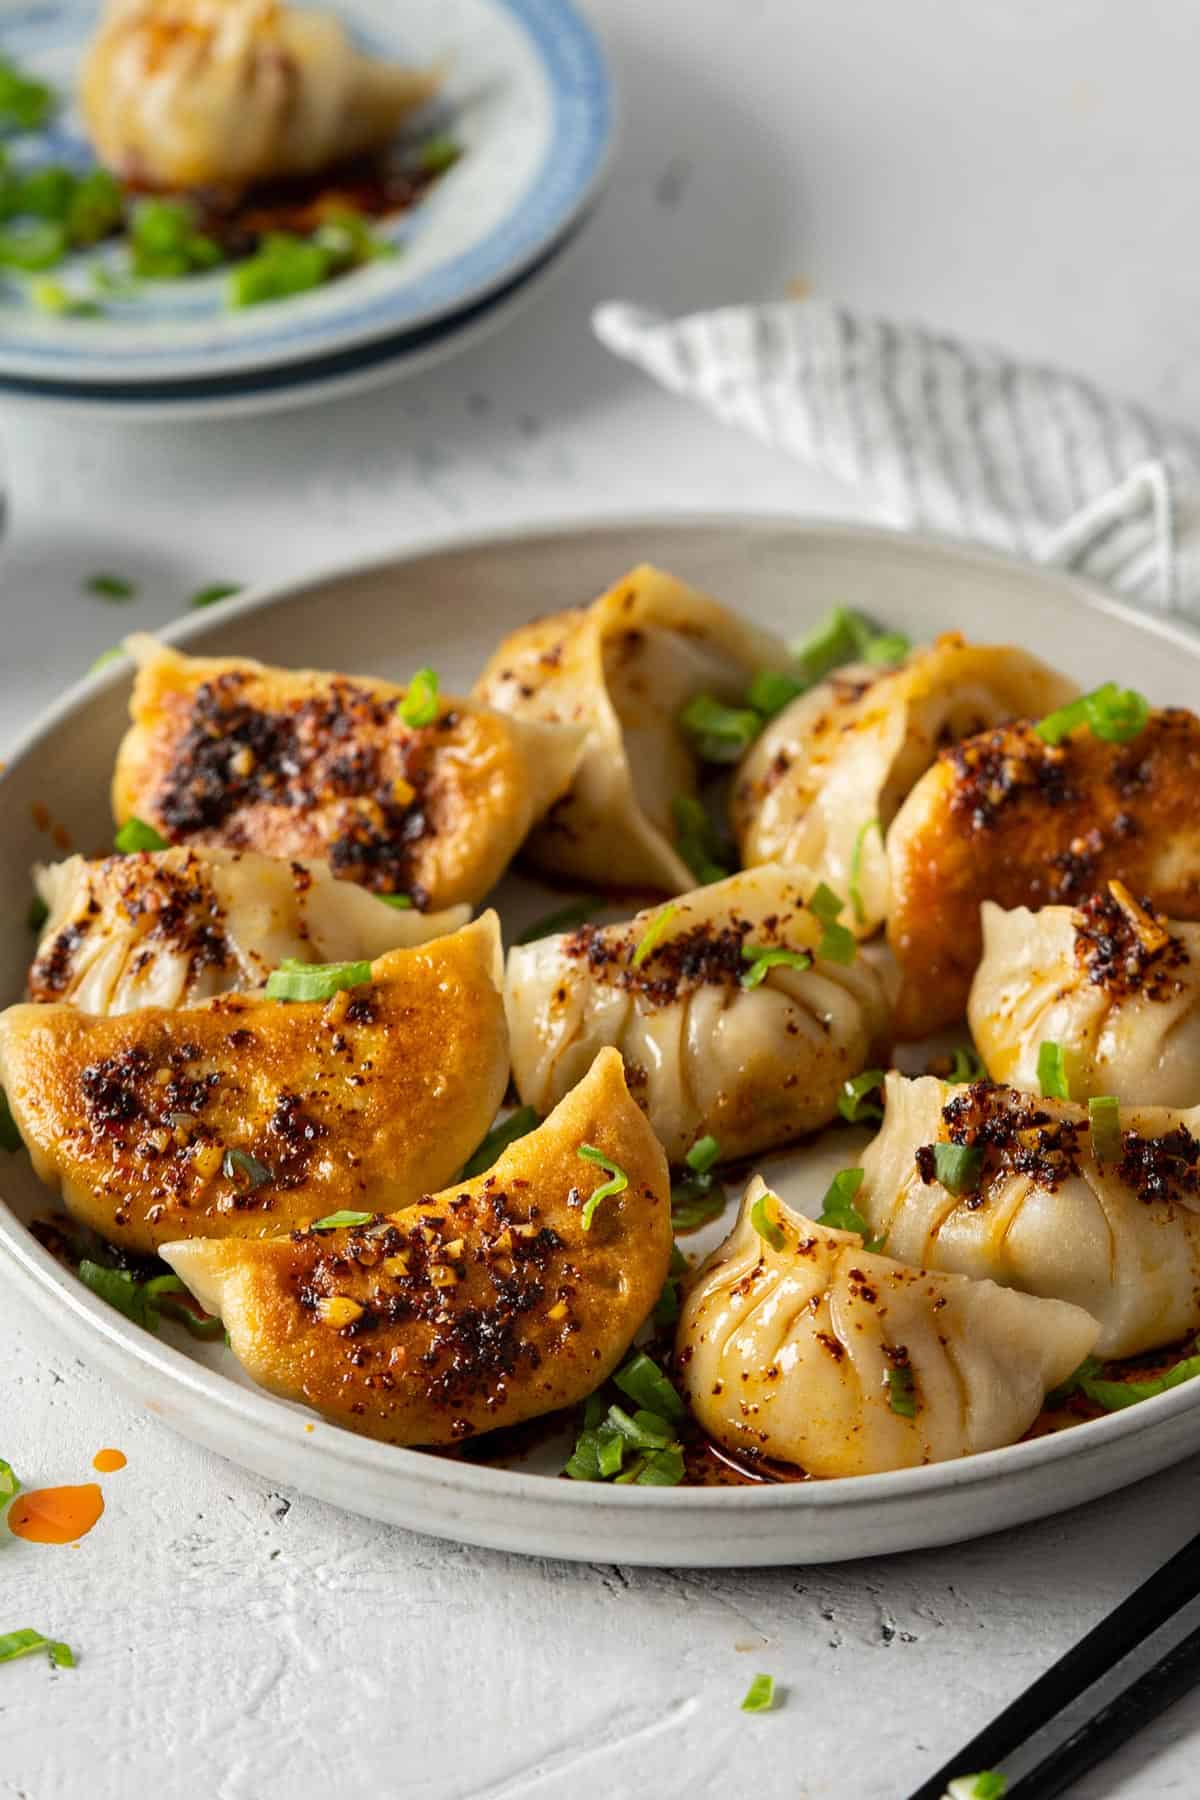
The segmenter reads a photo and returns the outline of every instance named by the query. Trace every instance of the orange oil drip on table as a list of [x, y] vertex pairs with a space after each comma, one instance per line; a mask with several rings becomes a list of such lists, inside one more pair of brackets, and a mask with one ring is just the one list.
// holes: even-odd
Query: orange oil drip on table
[[102, 1448], [93, 1459], [93, 1467], [98, 1471], [104, 1473], [115, 1472], [126, 1467], [127, 1459], [120, 1450], [113, 1448]]
[[15, 1535], [33, 1542], [62, 1545], [74, 1542], [88, 1533], [96, 1525], [104, 1510], [104, 1501], [99, 1484], [87, 1484], [35, 1490], [18, 1495], [8, 1512], [8, 1527]]

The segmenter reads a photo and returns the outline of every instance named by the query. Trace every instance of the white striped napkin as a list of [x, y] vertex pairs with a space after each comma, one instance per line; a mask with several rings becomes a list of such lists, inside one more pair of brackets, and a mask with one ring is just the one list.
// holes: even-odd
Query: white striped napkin
[[597, 308], [592, 321], [599, 340], [674, 391], [705, 403], [717, 416], [858, 487], [870, 517], [898, 526], [921, 526], [1079, 570], [1147, 608], [1200, 619], [1200, 438], [1107, 396], [1080, 378], [921, 329], [866, 318], [825, 300], [811, 299], [729, 308], [673, 320], [618, 301]]

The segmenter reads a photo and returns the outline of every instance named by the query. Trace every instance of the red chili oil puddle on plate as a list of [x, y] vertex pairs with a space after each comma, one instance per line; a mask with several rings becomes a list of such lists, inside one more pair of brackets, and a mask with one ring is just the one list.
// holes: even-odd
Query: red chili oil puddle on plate
[[84, 1536], [96, 1525], [104, 1510], [103, 1497], [98, 1483], [35, 1490], [18, 1495], [8, 1512], [8, 1527], [13, 1534], [28, 1541], [60, 1545], [73, 1543]]
[[102, 1448], [93, 1459], [93, 1468], [102, 1473], [116, 1472], [127, 1466], [127, 1459], [123, 1452], [114, 1448]]

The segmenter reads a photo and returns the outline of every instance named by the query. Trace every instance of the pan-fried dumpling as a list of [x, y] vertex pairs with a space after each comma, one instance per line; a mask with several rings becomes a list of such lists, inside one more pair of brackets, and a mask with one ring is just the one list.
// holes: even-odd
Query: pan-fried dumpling
[[327, 1002], [287, 1002], [256, 994], [225, 994], [188, 1009], [148, 1008], [116, 1018], [96, 1018], [68, 1005], [18, 1004], [0, 1015], [0, 1080], [39, 1177], [59, 1189], [70, 1212], [117, 1244], [144, 1254], [182, 1236], [262, 1235], [286, 1230], [344, 1207], [393, 1208], [452, 1178], [489, 1128], [506, 1087], [509, 1065], [500, 981], [502, 970], [498, 922], [490, 912], [457, 933], [379, 958], [368, 982], [337, 990]]
[[[885, 1123], [861, 1160], [865, 1176], [854, 1203], [871, 1230], [902, 1261], [987, 1279], [1082, 1307], [1100, 1323], [1099, 1355], [1124, 1358], [1171, 1344], [1200, 1327], [1200, 1117], [1160, 1108], [1122, 1108], [1119, 1154], [1100, 1163], [1094, 1151], [1087, 1108], [984, 1083], [953, 1088], [929, 1076], [911, 1081], [894, 1072], [887, 1078]], [[957, 1192], [939, 1180], [939, 1146], [960, 1145], [978, 1153], [965, 1176], [944, 1168]]]
[[901, 667], [885, 670], [864, 663], [846, 666], [796, 700], [767, 727], [741, 763], [733, 793], [733, 822], [744, 864], [776, 861], [808, 869], [838, 892], [857, 894], [853, 925], [865, 936], [882, 924], [888, 910], [888, 874], [882, 839], [902, 802], [943, 745], [1015, 716], [1042, 716], [1076, 696], [1076, 686], [1027, 653], [1008, 646], [969, 646], [959, 634], [951, 633], [912, 653]]
[[403, 121], [438, 90], [437, 74], [387, 64], [360, 52], [350, 42], [344, 25], [331, 14], [298, 10], [274, 0], [110, 0], [82, 72], [81, 103], [87, 130], [99, 159], [121, 177], [149, 187], [237, 189], [268, 178], [309, 173], [386, 145]]
[[495, 652], [472, 691], [476, 699], [516, 718], [584, 725], [589, 730], [588, 748], [569, 792], [530, 839], [528, 854], [542, 868], [604, 887], [648, 887], [684, 893], [697, 879], [677, 849], [673, 802], [696, 795], [698, 759], [678, 723], [679, 711], [699, 693], [740, 706], [750, 679], [759, 669], [784, 670], [790, 665], [786, 648], [777, 638], [736, 618], [716, 601], [655, 568], [643, 564], [591, 605], [543, 618], [511, 634]]
[[1130, 1104], [1180, 1108], [1200, 1104], [1200, 924], [1173, 923], [1136, 899], [1115, 880], [1077, 908], [1050, 906], [1034, 914], [1021, 907], [1008, 912], [988, 901], [982, 908], [983, 956], [971, 990], [967, 1014], [972, 1034], [992, 1079], [1036, 1094], [1040, 1091], [1037, 1057], [1044, 1041], [1059, 1045], [1064, 1053], [1071, 1099], [1111, 1094]]
[[[820, 957], [812, 967], [768, 966], [761, 983], [744, 985], [755, 974], [748, 948], [816, 953], [825, 927], [805, 905], [793, 873], [765, 866], [692, 892], [664, 910], [640, 912], [629, 924], [581, 929], [511, 949], [505, 978], [515, 1081], [522, 1100], [542, 1113], [572, 1087], [603, 1044], [621, 1049], [630, 1086], [672, 1161], [680, 1162], [697, 1138], [711, 1133], [728, 1159], [774, 1146], [827, 1123], [835, 1114], [842, 1083], [880, 1056], [890, 1038], [889, 975], [867, 953], [846, 964]], [[657, 918], [662, 931], [639, 963], [632, 959]]]
[[[1036, 1419], [1048, 1390], [1064, 1381], [1094, 1347], [1097, 1323], [1077, 1306], [1006, 1290], [988, 1282], [911, 1267], [864, 1249], [860, 1235], [819, 1225], [788, 1208], [756, 1177], [747, 1191], [733, 1232], [699, 1269], [681, 1311], [675, 1355], [692, 1412], [711, 1437], [732, 1451], [791, 1463], [818, 1477], [854, 1476], [948, 1460], [1016, 1442]], [[767, 1238], [757, 1231], [752, 1214], [765, 1201]]]
[[396, 907], [354, 884], [335, 879], [326, 863], [279, 860], [248, 852], [183, 848], [90, 860], [78, 855], [35, 871], [38, 894], [49, 909], [27, 984], [30, 1000], [69, 1002], [92, 1014], [119, 1014], [147, 1006], [168, 1008], [189, 1005], [228, 990], [259, 987], [286, 958], [323, 963], [374, 959], [392, 949], [413, 946], [464, 926], [470, 914], [465, 906], [434, 915]]
[[[577, 1403], [614, 1370], [660, 1294], [670, 1260], [669, 1179], [661, 1149], [625, 1087], [619, 1056], [609, 1049], [539, 1129], [511, 1146], [490, 1171], [393, 1215], [355, 1226], [257, 1242], [196, 1240], [164, 1246], [163, 1255], [205, 1307], [223, 1319], [235, 1353], [255, 1381], [356, 1431], [397, 1444], [443, 1444]], [[583, 1144], [596, 1149], [626, 1177], [626, 1185], [588, 1211], [608, 1172], [579, 1154]]]
[[143, 636], [126, 645], [139, 664], [131, 705], [133, 724], [120, 745], [112, 791], [116, 822], [139, 816], [172, 842], [255, 850], [277, 857], [327, 859], [335, 874], [384, 893], [407, 893], [422, 911], [476, 903], [497, 881], [533, 823], [567, 786], [584, 745], [581, 732], [502, 717], [463, 700], [440, 697], [427, 725], [407, 726], [396, 709], [406, 690], [380, 680], [269, 667], [248, 659], [186, 657]]
[[912, 791], [887, 835], [891, 892], [888, 940], [905, 974], [896, 1032], [902, 1039], [922, 1036], [962, 1016], [982, 949], [980, 906], [988, 898], [1005, 907], [1075, 904], [1114, 877], [1176, 919], [1200, 920], [1200, 718], [1183, 708], [1151, 712], [1146, 728], [1124, 745], [1101, 740], [1084, 726], [1056, 745], [1047, 744], [1027, 722], [986, 732], [945, 751]]

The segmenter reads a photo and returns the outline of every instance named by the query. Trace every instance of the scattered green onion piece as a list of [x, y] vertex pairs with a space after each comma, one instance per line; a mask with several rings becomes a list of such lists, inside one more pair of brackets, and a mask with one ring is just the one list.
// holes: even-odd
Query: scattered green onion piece
[[151, 1331], [158, 1330], [158, 1310], [154, 1303], [153, 1295], [147, 1296], [144, 1283], [140, 1283], [130, 1271], [102, 1266], [86, 1258], [80, 1261], [77, 1271], [80, 1279], [89, 1290], [133, 1322]]
[[245, 1179], [247, 1191], [251, 1192], [275, 1180], [272, 1170], [245, 1150], [236, 1147], [226, 1149], [222, 1161], [222, 1172], [227, 1180]]
[[672, 816], [677, 852], [701, 886], [726, 879], [730, 871], [722, 860], [723, 852], [716, 829], [703, 804], [692, 795], [676, 795], [672, 801]]
[[808, 901], [808, 908], [823, 925], [823, 934], [816, 952], [817, 958], [845, 965], [853, 963], [857, 953], [857, 944], [852, 931], [836, 922], [846, 905], [823, 881]]
[[321, 1231], [356, 1228], [369, 1224], [376, 1215], [370, 1212], [343, 1210], [332, 1213], [313, 1223], [307, 1228], [311, 1231]]
[[268, 233], [255, 254], [231, 270], [227, 286], [228, 305], [236, 309], [272, 302], [317, 289], [334, 273], [335, 257], [326, 246], [285, 232]]
[[36, 934], [40, 933], [49, 916], [49, 909], [46, 903], [39, 894], [35, 893], [31, 900], [27, 915], [27, 925], [30, 931]]
[[760, 1196], [751, 1208], [750, 1223], [758, 1235], [775, 1251], [782, 1251], [786, 1245], [786, 1234], [780, 1225], [768, 1212], [768, 1202], [773, 1201], [778, 1205], [778, 1197], [768, 1192]]
[[642, 1409], [632, 1416], [619, 1406], [614, 1403], [609, 1409], [605, 1423], [635, 1448], [641, 1450], [652, 1450], [665, 1448], [673, 1441], [674, 1435], [672, 1426], [658, 1414]]
[[866, 923], [866, 914], [861, 892], [861, 869], [866, 837], [873, 828], [879, 832], [881, 845], [883, 841], [882, 829], [879, 818], [875, 817], [868, 820], [860, 827], [856, 835], [851, 860], [848, 891], [856, 922], [861, 926]]
[[396, 246], [375, 234], [365, 216], [349, 208], [340, 208], [325, 217], [309, 241], [329, 257], [327, 278], [396, 254]]
[[115, 601], [124, 601], [136, 597], [138, 590], [137, 585], [126, 578], [106, 572], [90, 575], [84, 584], [86, 591], [99, 597]]
[[74, 1653], [68, 1645], [60, 1641], [51, 1640], [33, 1629], [21, 1629], [0, 1635], [0, 1662], [8, 1662], [44, 1649], [48, 1653], [50, 1661], [56, 1667], [73, 1668], [77, 1665]]
[[1111, 1381], [1099, 1377], [1085, 1368], [1079, 1375], [1078, 1386], [1087, 1397], [1107, 1411], [1120, 1410], [1153, 1397], [1200, 1376], [1200, 1355], [1195, 1354], [1184, 1358], [1160, 1375], [1141, 1381]]
[[950, 1781], [947, 1792], [949, 1800], [1003, 1800], [1008, 1792], [1008, 1778], [1000, 1772], [985, 1771], [977, 1774], [957, 1777]]
[[93, 675], [97, 673], [114, 662], [122, 659], [125, 653], [121, 646], [113, 646], [100, 653], [89, 667], [88, 674]]
[[713, 1135], [705, 1135], [696, 1141], [685, 1155], [685, 1162], [688, 1168], [698, 1174], [708, 1174], [719, 1160], [720, 1154], [720, 1146], [718, 1141]]
[[196, 210], [187, 202], [146, 199], [135, 208], [129, 226], [129, 242], [133, 274], [142, 279], [176, 279], [215, 266], [224, 260], [220, 246], [198, 230]]
[[752, 708], [733, 708], [705, 693], [693, 697], [680, 711], [678, 722], [699, 757], [705, 762], [721, 765], [737, 762], [762, 729], [762, 716]]
[[167, 840], [153, 827], [136, 816], [131, 816], [117, 831], [114, 838], [114, 848], [121, 854], [158, 851], [168, 848]]
[[637, 967], [644, 963], [655, 950], [666, 934], [672, 921], [679, 909], [677, 903], [669, 902], [656, 912], [632, 952], [631, 961], [632, 966]]
[[272, 972], [267, 981], [265, 991], [267, 998], [288, 1002], [315, 1002], [328, 1000], [341, 990], [368, 984], [372, 978], [372, 966], [369, 960], [323, 964], [309, 964], [293, 959], [285, 959], [278, 969]]
[[762, 669], [753, 679], [747, 692], [747, 704], [767, 720], [776, 716], [805, 691], [804, 684], [786, 673]]
[[462, 1170], [461, 1180], [473, 1179], [490, 1169], [503, 1151], [511, 1144], [529, 1134], [541, 1121], [533, 1106], [522, 1106], [489, 1131]]
[[618, 1474], [623, 1466], [624, 1449], [621, 1434], [615, 1431], [602, 1431], [597, 1433], [597, 1463], [598, 1473], [601, 1479], [609, 1478]]
[[949, 1072], [945, 1079], [949, 1085], [968, 1085], [986, 1079], [987, 1069], [975, 1049], [958, 1046], [953, 1050]]
[[912, 648], [911, 640], [901, 633], [893, 632], [873, 637], [864, 647], [862, 653], [864, 660], [875, 665], [891, 665], [899, 663], [908, 655]]
[[1099, 1375], [1104, 1365], [1100, 1358], [1089, 1355], [1060, 1386], [1047, 1393], [1044, 1402], [1046, 1409], [1054, 1410], [1060, 1407], [1076, 1393], [1082, 1390], [1084, 1380]]
[[32, 220], [13, 224], [0, 233], [0, 265], [14, 268], [27, 273], [38, 274], [54, 267], [62, 261], [69, 248], [66, 230], [62, 224], [47, 220]]
[[74, 180], [65, 211], [65, 224], [72, 244], [78, 247], [88, 247], [96, 244], [116, 230], [123, 223], [124, 201], [121, 186], [107, 169], [96, 167]]
[[382, 894], [375, 896], [383, 903], [396, 910], [413, 910], [414, 902], [410, 895], [402, 893]]
[[673, 1243], [668, 1274], [652, 1315], [654, 1324], [661, 1330], [677, 1322], [680, 1311], [680, 1278], [689, 1271], [687, 1260]]
[[821, 1211], [815, 1223], [825, 1228], [857, 1234], [863, 1239], [864, 1249], [877, 1252], [882, 1246], [882, 1242], [872, 1239], [868, 1223], [853, 1203], [862, 1185], [865, 1171], [861, 1168], [848, 1168], [835, 1175], [823, 1199]]
[[228, 1335], [220, 1318], [204, 1313], [185, 1301], [178, 1301], [168, 1296], [160, 1300], [158, 1309], [162, 1316], [184, 1325], [191, 1336], [202, 1341], [214, 1341], [223, 1338], [228, 1342]]
[[1073, 731], [1086, 724], [1095, 736], [1106, 742], [1126, 743], [1139, 735], [1148, 722], [1150, 711], [1148, 700], [1135, 690], [1119, 688], [1116, 683], [1110, 682], [1040, 720], [1034, 727], [1036, 734], [1051, 746], [1057, 745]]
[[8, 1098], [3, 1088], [0, 1088], [0, 1147], [11, 1154], [19, 1151], [22, 1145], [22, 1140], [14, 1120]]
[[877, 1122], [884, 1118], [882, 1099], [886, 1075], [883, 1069], [869, 1069], [843, 1082], [838, 1101], [838, 1109], [841, 1116], [850, 1123]]
[[0, 1506], [4, 1505], [15, 1496], [20, 1489], [21, 1484], [10, 1464], [0, 1457]]
[[649, 1452], [644, 1457], [634, 1479], [636, 1485], [657, 1486], [678, 1486], [684, 1479], [685, 1467], [682, 1449], [678, 1444], [672, 1444], [667, 1447]]
[[[599, 1456], [599, 1434], [595, 1429], [587, 1428], [580, 1433], [571, 1456], [564, 1467], [564, 1473], [574, 1480], [594, 1481], [601, 1479]], [[617, 1442], [618, 1454], [624, 1454], [618, 1437]]]
[[1122, 1153], [1122, 1138], [1120, 1120], [1119, 1100], [1113, 1096], [1094, 1096], [1089, 1099], [1088, 1106], [1093, 1153], [1098, 1163], [1119, 1161]]
[[439, 679], [434, 669], [426, 667], [420, 669], [414, 674], [403, 699], [397, 704], [397, 710], [403, 722], [408, 726], [415, 729], [426, 727], [433, 723], [438, 715]]
[[917, 1402], [914, 1374], [910, 1366], [905, 1363], [890, 1368], [887, 1373], [888, 1400], [891, 1411], [899, 1416], [910, 1418], [916, 1418]]
[[28, 298], [38, 310], [57, 317], [99, 317], [100, 309], [94, 301], [76, 294], [58, 282], [45, 276], [32, 281], [28, 289]]
[[16, 131], [34, 131], [45, 125], [53, 114], [57, 103], [53, 90], [47, 85], [24, 73], [8, 58], [0, 57], [0, 128]]
[[673, 1230], [679, 1235], [698, 1229], [724, 1212], [726, 1201], [725, 1189], [710, 1176], [686, 1176], [671, 1187], [671, 1221]]
[[420, 171], [427, 176], [434, 177], [444, 173], [460, 159], [462, 152], [457, 143], [447, 135], [439, 134], [427, 140], [417, 148], [415, 160]]
[[1046, 1039], [1039, 1046], [1037, 1065], [1038, 1082], [1042, 1097], [1069, 1101], [1071, 1097], [1066, 1052], [1060, 1044]]
[[1055, 747], [1069, 734], [1087, 722], [1088, 712], [1087, 696], [1078, 699], [1044, 717], [1034, 725], [1034, 732], [1047, 743]]
[[604, 1200], [625, 1191], [629, 1187], [628, 1178], [624, 1170], [595, 1147], [589, 1144], [579, 1144], [577, 1154], [582, 1158], [599, 1166], [609, 1174], [610, 1180], [596, 1189], [584, 1205], [581, 1218], [581, 1225], [584, 1232], [589, 1231], [597, 1208]]
[[763, 982], [772, 967], [787, 967], [799, 973], [811, 968], [813, 959], [808, 953], [789, 950], [781, 947], [756, 946], [743, 944], [741, 951], [742, 959], [751, 965], [742, 975], [741, 982], [744, 988], [753, 989]]
[[810, 686], [837, 667], [862, 655], [876, 633], [864, 618], [839, 605], [832, 609], [817, 625], [809, 636], [793, 643], [790, 648], [802, 675]]
[[671, 1383], [651, 1358], [644, 1352], [638, 1351], [613, 1376], [614, 1384], [641, 1408], [660, 1417], [670, 1420], [681, 1420], [685, 1413], [684, 1403]]
[[954, 1197], [961, 1198], [976, 1191], [983, 1162], [983, 1151], [977, 1147], [950, 1143], [938, 1143], [933, 1146], [933, 1157], [936, 1180]]
[[193, 609], [202, 609], [218, 603], [241, 592], [241, 584], [214, 583], [198, 589], [189, 599], [189, 607]]
[[523, 945], [570, 930], [592, 918], [605, 904], [598, 896], [586, 896], [570, 903], [557, 910], [538, 919], [515, 939], [516, 944]]
[[750, 1713], [760, 1713], [773, 1710], [775, 1705], [775, 1682], [772, 1675], [760, 1673], [755, 1675], [746, 1694], [741, 1703], [740, 1710]]

